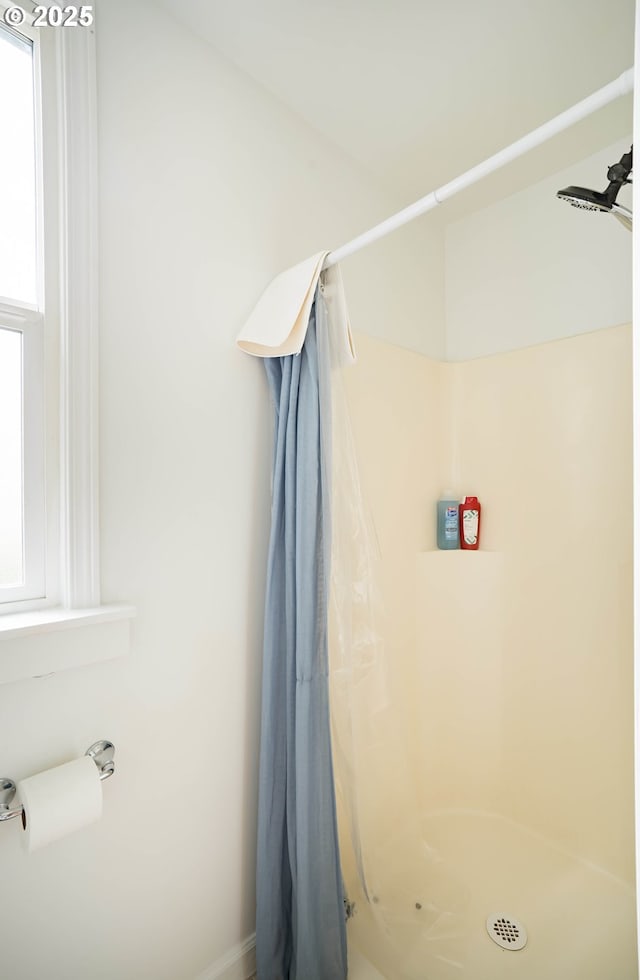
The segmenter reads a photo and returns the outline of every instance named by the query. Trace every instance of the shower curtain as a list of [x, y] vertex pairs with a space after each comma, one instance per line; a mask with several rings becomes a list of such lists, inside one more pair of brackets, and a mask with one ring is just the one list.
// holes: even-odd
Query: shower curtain
[[265, 617], [258, 827], [256, 948], [259, 980], [345, 980], [347, 973], [346, 935], [330, 739], [327, 632], [331, 533], [330, 528], [330, 359], [327, 315], [321, 293], [317, 289], [301, 353], [264, 360], [275, 411], [275, 433], [271, 527], [268, 561]]

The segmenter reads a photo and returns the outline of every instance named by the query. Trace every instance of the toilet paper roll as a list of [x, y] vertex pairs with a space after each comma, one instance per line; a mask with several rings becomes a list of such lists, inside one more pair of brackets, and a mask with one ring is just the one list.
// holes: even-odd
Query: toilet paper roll
[[24, 807], [25, 848], [31, 852], [98, 820], [102, 811], [102, 787], [97, 766], [90, 757], [83, 757], [25, 779], [18, 784], [17, 794]]

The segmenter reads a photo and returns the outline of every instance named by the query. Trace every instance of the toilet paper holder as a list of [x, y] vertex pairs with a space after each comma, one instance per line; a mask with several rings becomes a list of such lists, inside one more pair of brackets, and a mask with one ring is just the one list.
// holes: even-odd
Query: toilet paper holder
[[[114, 773], [115, 769], [114, 757], [115, 747], [110, 741], [103, 740], [93, 743], [84, 754], [93, 759], [99, 772], [100, 781], [106, 779]], [[22, 804], [12, 809], [11, 805], [16, 792], [16, 784], [11, 779], [0, 777], [0, 823], [23, 815], [24, 809]]]

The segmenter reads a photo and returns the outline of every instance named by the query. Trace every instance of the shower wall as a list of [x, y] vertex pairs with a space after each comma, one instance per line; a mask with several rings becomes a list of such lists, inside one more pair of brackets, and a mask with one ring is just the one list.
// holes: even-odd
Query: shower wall
[[501, 670], [476, 688], [476, 696], [491, 705], [502, 726], [496, 799], [499, 810], [621, 877], [631, 877], [633, 861], [632, 484], [631, 327], [625, 325], [452, 367], [458, 373], [456, 435], [459, 452], [458, 490], [477, 492], [484, 504], [483, 547], [502, 556], [503, 623]]
[[[364, 487], [379, 538], [390, 692], [405, 736], [419, 808], [424, 812], [453, 807], [498, 812], [623, 879], [633, 880], [631, 505], [631, 332], [626, 325], [477, 360], [448, 365], [367, 338], [358, 337], [359, 364], [346, 379]], [[477, 553], [435, 551], [435, 500], [447, 485], [457, 494], [478, 493], [483, 505], [482, 549]], [[407, 801], [382, 796], [379, 831], [385, 836]]]
[[[365, 506], [369, 509], [379, 560], [374, 567], [380, 599], [378, 628], [384, 644], [384, 683], [394, 708], [373, 720], [371, 733], [367, 733], [368, 748], [358, 759], [358, 778], [362, 810], [374, 821], [373, 836], [391, 834], [398, 819], [418, 810], [415, 774], [419, 761], [415, 739], [415, 720], [409, 708], [414, 700], [415, 599], [415, 554], [435, 547], [435, 530], [431, 516], [431, 502], [438, 497], [451, 435], [439, 422], [447, 395], [445, 364], [358, 333], [356, 340], [358, 363], [344, 374]], [[363, 723], [371, 714], [370, 706], [363, 704], [361, 714]], [[397, 738], [404, 742], [400, 759]]]

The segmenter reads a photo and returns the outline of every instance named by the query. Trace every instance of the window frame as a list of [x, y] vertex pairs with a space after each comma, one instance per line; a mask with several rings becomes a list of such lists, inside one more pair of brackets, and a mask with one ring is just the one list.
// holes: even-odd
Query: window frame
[[[39, 556], [46, 549], [37, 580], [12, 601], [9, 592], [0, 606], [0, 616], [49, 607], [86, 608], [100, 605], [97, 477], [97, 187], [95, 35], [93, 26], [74, 28], [33, 28], [28, 22], [12, 30], [33, 42], [36, 115], [36, 172], [38, 176], [38, 255], [42, 261], [38, 271], [38, 304], [33, 323], [41, 332], [42, 383], [37, 397], [32, 383], [24, 395], [25, 421], [44, 407], [45, 419], [44, 463], [40, 464], [31, 451], [27, 470], [28, 439], [25, 432], [25, 499], [46, 497], [46, 529], [24, 509], [25, 543], [40, 534]], [[26, 479], [45, 473], [46, 485], [37, 488]], [[35, 335], [26, 316], [21, 327], [31, 343]], [[28, 0], [20, 4], [30, 17], [36, 4]], [[0, 0], [0, 14], [11, 4]]]
[[[39, 188], [37, 214], [38, 262], [38, 304], [36, 309], [0, 300], [0, 323], [21, 331], [35, 365], [25, 373], [24, 407], [25, 437], [24, 442], [25, 504], [37, 497], [41, 514], [46, 512], [46, 530], [38, 517], [24, 511], [25, 542], [38, 535], [45, 557], [39, 574], [20, 596], [1, 589], [0, 622], [8, 615], [52, 607], [79, 609], [100, 606], [98, 515], [97, 338], [97, 159], [95, 27], [35, 28], [26, 23], [12, 30], [33, 43], [36, 118], [36, 171]], [[21, 6], [31, 15], [36, 3], [23, 0]], [[10, 3], [0, 0], [0, 16]]]
[[[126, 656], [130, 649], [131, 620], [137, 609], [124, 601], [102, 604], [100, 595], [98, 493], [98, 225], [97, 114], [95, 36], [100, 4], [93, 0], [94, 23], [90, 27], [42, 28], [41, 42], [48, 52], [41, 60], [42, 122], [44, 137], [44, 177], [48, 192], [44, 200], [43, 229], [47, 257], [43, 280], [47, 317], [44, 330], [45, 394], [44, 412], [47, 514], [47, 598], [16, 603], [0, 612], [0, 685]], [[19, 0], [23, 10], [36, 7], [30, 0]], [[7, 2], [0, 0], [0, 15]]]

